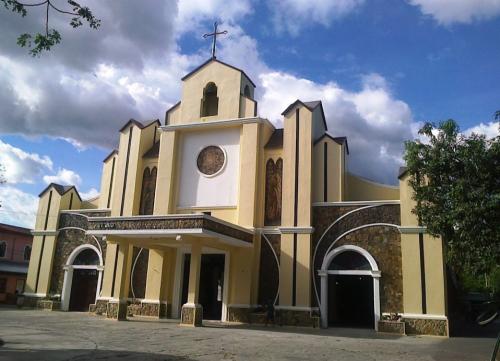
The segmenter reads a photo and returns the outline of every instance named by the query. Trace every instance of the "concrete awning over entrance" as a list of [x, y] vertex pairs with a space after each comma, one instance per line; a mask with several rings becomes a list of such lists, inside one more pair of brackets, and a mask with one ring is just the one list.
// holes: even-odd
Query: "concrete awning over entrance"
[[208, 237], [215, 238], [224, 243], [240, 247], [249, 247], [253, 246], [253, 231], [230, 223], [208, 215], [202, 214], [174, 214], [163, 216], [154, 216], [150, 215], [144, 216], [99, 217], [89, 217], [87, 234], [92, 235], [105, 236], [110, 235], [131, 238], [149, 237], [168, 238], [174, 238], [180, 235], [189, 235], [201, 237]]

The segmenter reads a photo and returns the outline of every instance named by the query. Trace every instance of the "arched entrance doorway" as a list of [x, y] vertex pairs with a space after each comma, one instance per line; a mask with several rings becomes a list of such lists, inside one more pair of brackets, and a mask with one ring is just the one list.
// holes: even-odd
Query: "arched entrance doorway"
[[366, 250], [354, 245], [346, 245], [334, 249], [325, 256], [321, 269], [318, 273], [321, 277], [321, 323], [324, 328], [330, 325], [354, 327], [373, 327], [377, 330], [377, 325], [380, 318], [379, 279], [381, 274], [375, 260]]
[[68, 258], [65, 268], [64, 281], [61, 302], [61, 309], [67, 311], [88, 311], [89, 305], [94, 303], [99, 294], [101, 285], [103, 266], [102, 256], [97, 248], [92, 245], [81, 245], [74, 250]]

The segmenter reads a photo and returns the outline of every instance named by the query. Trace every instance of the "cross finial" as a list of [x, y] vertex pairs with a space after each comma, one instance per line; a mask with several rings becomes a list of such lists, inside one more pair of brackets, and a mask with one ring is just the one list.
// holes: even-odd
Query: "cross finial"
[[216, 21], [214, 24], [214, 32], [212, 33], [207, 33], [203, 35], [203, 38], [207, 38], [208, 37], [213, 36], [212, 53], [212, 58], [216, 59], [214, 58], [216, 58], [215, 52], [216, 54], [216, 41], [217, 35], [220, 35], [227, 34], [227, 30], [222, 31], [217, 33], [218, 25]]

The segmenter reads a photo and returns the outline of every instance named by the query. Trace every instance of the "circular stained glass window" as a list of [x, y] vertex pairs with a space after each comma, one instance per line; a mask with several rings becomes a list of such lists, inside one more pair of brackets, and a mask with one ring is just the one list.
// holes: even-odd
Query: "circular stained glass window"
[[198, 155], [197, 160], [197, 166], [199, 171], [203, 174], [207, 176], [213, 176], [220, 172], [224, 166], [226, 158], [225, 153], [219, 146], [210, 145], [202, 149]]

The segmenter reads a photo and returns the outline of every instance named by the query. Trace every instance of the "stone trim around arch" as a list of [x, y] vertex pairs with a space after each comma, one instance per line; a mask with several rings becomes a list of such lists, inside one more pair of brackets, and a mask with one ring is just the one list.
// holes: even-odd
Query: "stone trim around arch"
[[[359, 275], [360, 274], [372, 276], [373, 280], [374, 304], [374, 329], [378, 331], [378, 322], [381, 316], [380, 309], [380, 299], [379, 280], [381, 276], [381, 273], [375, 260], [371, 254], [363, 248], [353, 245], [343, 245], [332, 250], [325, 255], [322, 265], [321, 270], [318, 270], [318, 273], [321, 278], [321, 299], [320, 306], [321, 326], [324, 328], [328, 328], [328, 275], [330, 274]], [[365, 271], [348, 270], [344, 271], [329, 271], [329, 267], [334, 258], [340, 254], [347, 251], [353, 251], [359, 253], [367, 259], [372, 269]]]

